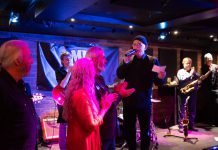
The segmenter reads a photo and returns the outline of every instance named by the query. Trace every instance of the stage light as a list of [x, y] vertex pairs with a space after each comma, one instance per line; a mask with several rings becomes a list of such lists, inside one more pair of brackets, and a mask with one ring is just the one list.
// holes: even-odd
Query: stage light
[[11, 23], [15, 23], [19, 22], [19, 13], [11, 12], [10, 15], [9, 22], [9, 26]]
[[179, 32], [176, 30], [172, 33], [175, 35], [178, 35]]
[[129, 29], [133, 29], [133, 26], [131, 25], [129, 25]]
[[218, 146], [215, 146], [210, 149], [212, 150], [218, 150]]
[[75, 18], [71, 18], [70, 20], [71, 22], [75, 22]]
[[158, 39], [161, 40], [165, 40], [167, 36], [168, 35], [164, 32], [163, 32], [159, 35]]
[[214, 37], [216, 38], [213, 38], [213, 41], [216, 42], [218, 41], [218, 38]]
[[161, 22], [160, 24], [159, 22], [159, 27], [160, 29], [164, 29], [167, 28], [167, 23], [165, 22]]
[[208, 36], [211, 38], [212, 38], [215, 36], [213, 35]]

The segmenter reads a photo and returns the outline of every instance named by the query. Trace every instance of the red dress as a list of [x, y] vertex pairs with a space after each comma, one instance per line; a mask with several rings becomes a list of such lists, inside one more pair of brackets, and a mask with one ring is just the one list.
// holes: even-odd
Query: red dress
[[96, 106], [92, 106], [96, 104], [90, 102], [88, 96], [85, 92], [85, 91], [81, 89], [79, 90], [74, 92], [73, 96], [71, 98], [71, 106], [73, 111], [72, 114], [72, 118], [68, 120], [67, 141], [67, 150], [100, 150], [101, 148], [100, 134], [99, 127], [102, 123], [102, 118], [101, 120], [98, 116], [98, 111], [100, 110], [93, 109], [93, 107], [97, 108]]

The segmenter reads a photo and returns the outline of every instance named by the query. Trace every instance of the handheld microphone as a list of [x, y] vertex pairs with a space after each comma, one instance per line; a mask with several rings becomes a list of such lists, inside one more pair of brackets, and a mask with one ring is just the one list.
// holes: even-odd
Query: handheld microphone
[[133, 49], [124, 55], [127, 57], [130, 56], [136, 53], [138, 51], [134, 49]]

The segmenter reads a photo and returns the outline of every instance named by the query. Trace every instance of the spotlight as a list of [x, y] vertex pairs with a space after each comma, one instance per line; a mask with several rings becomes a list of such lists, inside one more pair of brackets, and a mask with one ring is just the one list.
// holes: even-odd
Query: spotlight
[[162, 32], [159, 36], [158, 39], [161, 40], [165, 40], [167, 36], [167, 33]]
[[214, 37], [216, 38], [213, 38], [213, 41], [216, 42], [218, 41], [218, 38]]
[[215, 36], [213, 35], [208, 36], [211, 38], [212, 38]]
[[9, 22], [9, 26], [11, 23], [15, 23], [19, 22], [19, 13], [11, 12], [10, 15]]
[[71, 22], [75, 22], [75, 18], [71, 18], [70, 20]]
[[167, 22], [162, 22], [160, 23], [159, 24], [159, 28], [162, 29], [166, 29], [168, 26]]
[[129, 25], [129, 29], [133, 29], [133, 26], [131, 25]]
[[179, 32], [176, 30], [172, 33], [175, 35], [178, 35]]

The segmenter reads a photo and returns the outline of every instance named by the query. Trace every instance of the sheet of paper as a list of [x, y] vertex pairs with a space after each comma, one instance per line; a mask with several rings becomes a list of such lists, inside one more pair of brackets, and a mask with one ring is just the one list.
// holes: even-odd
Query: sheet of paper
[[162, 72], [164, 72], [166, 68], [166, 66], [161, 66], [153, 65], [152, 71], [157, 73]]

